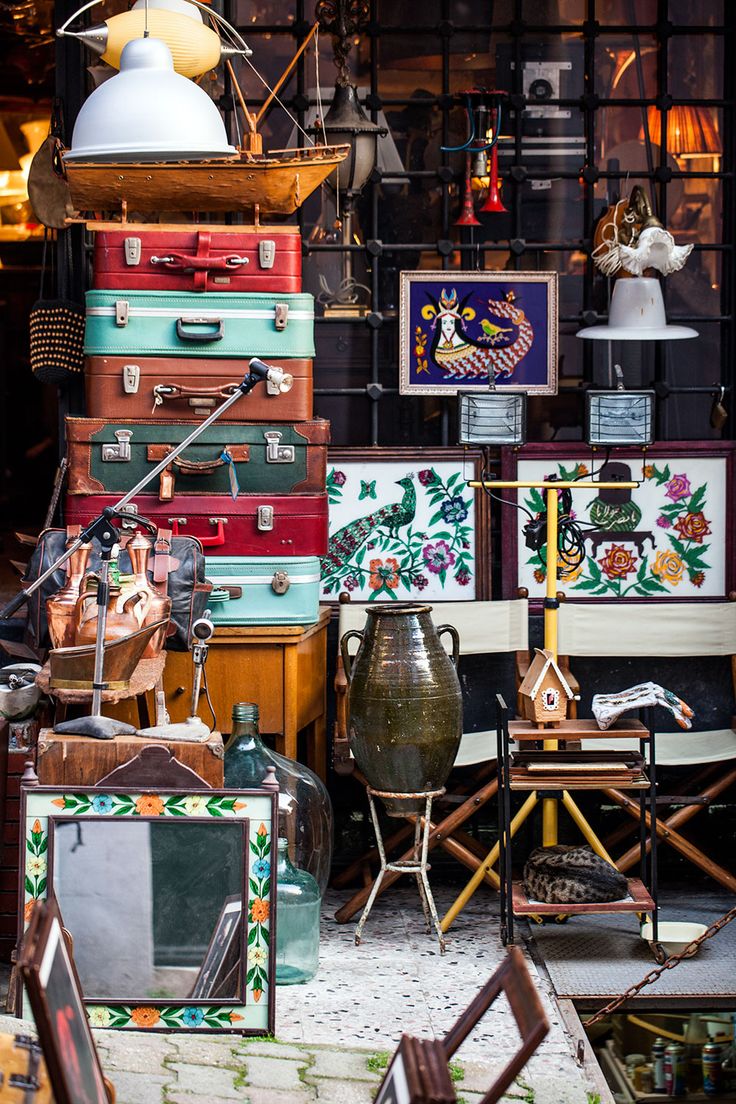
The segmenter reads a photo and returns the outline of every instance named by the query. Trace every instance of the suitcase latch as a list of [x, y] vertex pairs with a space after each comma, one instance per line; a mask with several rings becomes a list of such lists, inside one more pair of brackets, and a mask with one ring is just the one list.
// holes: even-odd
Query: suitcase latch
[[273, 530], [274, 522], [274, 511], [272, 506], [268, 505], [260, 505], [257, 509], [257, 527], [260, 532], [268, 532]]
[[287, 303], [275, 303], [275, 329], [278, 331], [283, 331], [287, 327], [289, 306]]
[[102, 444], [102, 462], [129, 462], [131, 459], [131, 453], [130, 440], [133, 434], [131, 430], [115, 430], [114, 434], [117, 440], [117, 444]]
[[265, 431], [264, 436], [266, 440], [266, 463], [293, 463], [295, 460], [295, 446], [291, 445], [281, 445], [280, 442], [283, 434], [279, 431]]
[[281, 389], [279, 385], [269, 380], [266, 380], [266, 391], [268, 395], [276, 396], [282, 394]]
[[134, 503], [129, 503], [122, 507], [121, 507], [119, 512], [122, 514], [128, 515], [128, 520], [121, 518], [120, 521], [121, 528], [126, 529], [133, 529], [137, 528], [137, 523], [136, 519], [138, 514], [138, 506]]
[[279, 595], [284, 594], [289, 590], [291, 583], [287, 571], [281, 570], [274, 573], [271, 585], [274, 592]]
[[272, 269], [274, 264], [276, 249], [276, 244], [274, 240], [261, 240], [259, 243], [259, 264], [262, 269]]
[[115, 313], [116, 325], [119, 327], [125, 327], [128, 323], [129, 305], [128, 301], [121, 300], [115, 302]]
[[122, 369], [123, 390], [125, 394], [135, 394], [139, 391], [140, 377], [140, 366], [136, 364], [125, 364]]
[[139, 266], [141, 258], [141, 239], [136, 237], [126, 237], [124, 241], [124, 252], [126, 265], [131, 266]]

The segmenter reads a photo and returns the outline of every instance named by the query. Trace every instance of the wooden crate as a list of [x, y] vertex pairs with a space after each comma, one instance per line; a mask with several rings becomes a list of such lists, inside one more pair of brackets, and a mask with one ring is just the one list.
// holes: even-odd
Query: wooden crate
[[40, 784], [64, 786], [94, 786], [105, 776], [137, 755], [147, 742], [168, 748], [181, 763], [195, 771], [210, 787], [224, 788], [223, 743], [220, 733], [213, 733], [207, 742], [199, 743], [164, 741], [150, 741], [134, 736], [117, 736], [111, 740], [99, 740], [88, 737], [55, 734], [52, 729], [42, 729], [39, 735], [36, 768]]

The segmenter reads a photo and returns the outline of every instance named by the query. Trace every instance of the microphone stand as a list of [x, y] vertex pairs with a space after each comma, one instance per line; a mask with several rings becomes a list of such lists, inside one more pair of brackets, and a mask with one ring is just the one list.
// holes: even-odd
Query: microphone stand
[[[94, 735], [98, 738], [112, 738], [116, 733], [136, 731], [131, 726], [101, 715], [102, 693], [106, 686], [103, 680], [105, 635], [109, 589], [108, 578], [110, 561], [115, 544], [119, 541], [120, 533], [112, 521], [130, 501], [147, 486], [209, 427], [243, 396], [248, 394], [259, 382], [266, 381], [273, 383], [282, 391], [289, 391], [294, 380], [291, 376], [255, 357], [248, 362], [248, 372], [232, 394], [182, 441], [114, 505], [106, 507], [99, 516], [90, 522], [49, 568], [45, 571], [27, 588], [14, 597], [0, 612], [0, 619], [10, 618], [45, 581], [84, 544], [96, 538], [100, 544], [102, 561], [97, 596], [98, 611], [94, 666], [92, 707], [90, 717], [68, 722], [54, 728], [57, 732], [67, 731], [82, 734]], [[82, 732], [82, 721], [92, 722]]]

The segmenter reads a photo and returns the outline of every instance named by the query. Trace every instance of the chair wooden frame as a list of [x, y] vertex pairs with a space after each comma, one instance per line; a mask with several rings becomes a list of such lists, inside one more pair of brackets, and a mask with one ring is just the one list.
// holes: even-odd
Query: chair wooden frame
[[[460, 655], [501, 653], [512, 652], [523, 656], [528, 655], [528, 606], [525, 597], [511, 602], [485, 602], [447, 603], [435, 607], [438, 617], [456, 625], [460, 634]], [[441, 820], [430, 824], [429, 850], [439, 846], [474, 873], [486, 858], [486, 848], [462, 829], [462, 825], [497, 793], [498, 783], [495, 747], [495, 730], [488, 730], [488, 759], [480, 762], [471, 783], [455, 787], [454, 794], [463, 801]], [[337, 670], [335, 680], [336, 706], [333, 753], [333, 762], [337, 773], [350, 774], [362, 785], [368, 785], [350, 755], [348, 740], [348, 684], [338, 647]], [[333, 879], [333, 886], [338, 889], [348, 884], [359, 874], [363, 874], [364, 886], [335, 914], [338, 922], [347, 922], [364, 906], [370, 894], [373, 880], [369, 866], [378, 859], [378, 851], [374, 847]], [[501, 647], [494, 647], [492, 627], [480, 640], [477, 633], [464, 646], [462, 619], [472, 612], [476, 616], [486, 613], [489, 619], [508, 613], [509, 625]], [[387, 851], [409, 841], [414, 835], [414, 817], [407, 817], [407, 822], [384, 841]], [[499, 889], [498, 873], [490, 869], [482, 879], [493, 888]], [[381, 894], [399, 878], [399, 873], [388, 872], [380, 888]], [[410, 861], [413, 852], [410, 846], [398, 861]], [[350, 604], [349, 594], [341, 597], [341, 609]], [[512, 647], [506, 647], [509, 640], [513, 640]], [[365, 604], [353, 608], [364, 610]]]
[[[560, 642], [560, 666], [568, 677], [571, 658], [590, 655], [647, 657], [653, 645], [645, 630], [646, 621], [656, 615], [657, 619], [670, 619], [666, 642], [660, 642], [661, 655], [685, 658], [730, 655], [733, 694], [736, 701], [736, 601], [717, 603], [626, 603], [626, 622], [617, 622], [615, 632], [607, 631], [607, 614], [621, 613], [621, 606], [615, 603], [584, 604], [566, 601], [561, 604], [558, 615]], [[700, 766], [675, 789], [684, 791], [658, 797], [658, 804], [678, 807], [667, 816], [657, 817], [656, 830], [658, 837], [731, 892], [736, 892], [736, 876], [713, 860], [681, 834], [680, 828], [736, 783], [736, 758], [736, 754], [730, 759], [722, 758]], [[615, 845], [636, 828], [640, 820], [638, 804], [615, 787], [603, 791], [608, 798], [624, 810], [632, 823], [621, 826], [606, 841], [607, 846]], [[671, 629], [677, 618], [695, 612], [712, 626], [700, 641], [695, 633], [684, 632], [679, 636]], [[615, 863], [624, 874], [640, 861], [642, 843], [636, 842]], [[679, 765], [663, 759], [660, 733], [658, 757], [660, 767]], [[644, 842], [648, 852], [651, 846], [651, 821], [647, 813], [645, 820], [649, 835]], [[583, 647], [582, 637], [593, 636], [590, 647]], [[734, 716], [731, 725], [736, 741], [736, 720]], [[684, 760], [680, 767], [695, 766]], [[683, 746], [689, 738], [682, 732]], [[688, 794], [688, 787], [697, 792]]]

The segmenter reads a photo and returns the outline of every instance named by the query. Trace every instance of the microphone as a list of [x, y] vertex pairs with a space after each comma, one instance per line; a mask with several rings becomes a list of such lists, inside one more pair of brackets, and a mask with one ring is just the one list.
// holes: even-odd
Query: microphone
[[255, 356], [249, 362], [249, 372], [253, 375], [265, 380], [278, 388], [281, 393], [285, 393], [291, 390], [293, 383], [293, 376], [276, 367], [270, 365]]

